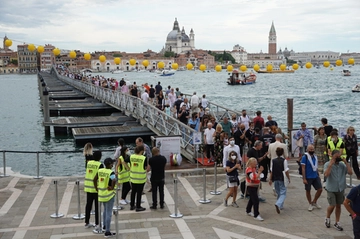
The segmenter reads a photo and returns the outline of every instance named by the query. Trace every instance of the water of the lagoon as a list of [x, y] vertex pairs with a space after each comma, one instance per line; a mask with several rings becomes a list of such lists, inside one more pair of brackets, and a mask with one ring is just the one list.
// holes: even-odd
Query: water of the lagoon
[[[164, 88], [168, 86], [179, 87], [181, 92], [192, 93], [196, 90], [198, 97], [205, 93], [210, 101], [223, 105], [228, 108], [237, 110], [246, 109], [253, 111], [262, 110], [264, 119], [270, 113], [284, 131], [287, 127], [287, 98], [294, 98], [294, 128], [298, 128], [301, 122], [306, 122], [308, 127], [320, 126], [320, 119], [324, 117], [328, 118], [330, 124], [336, 127], [347, 127], [351, 125], [360, 131], [360, 124], [358, 120], [359, 114], [360, 93], [352, 93], [351, 88], [360, 82], [360, 66], [351, 67], [352, 76], [348, 77], [342, 76], [342, 69], [348, 69], [348, 65], [343, 67], [335, 67], [332, 72], [327, 68], [300, 69], [293, 74], [258, 74], [256, 84], [244, 86], [230, 86], [225, 83], [229, 73], [224, 71], [220, 73], [214, 72], [205, 73], [190, 71], [179, 71], [174, 76], [166, 77], [161, 77], [153, 73], [138, 73], [134, 72], [121, 74], [101, 73], [107, 77], [113, 77], [119, 80], [123, 77], [131, 82], [136, 81], [138, 85], [147, 82], [155, 85], [159, 80]], [[1, 114], [0, 121], [1, 127], [0, 150], [37, 151], [44, 151], [81, 150], [83, 146], [76, 146], [72, 137], [55, 137], [52, 131], [50, 139], [45, 137], [42, 124], [43, 116], [41, 109], [36, 75], [0, 75], [0, 95], [1, 99], [0, 110]], [[40, 175], [47, 176], [84, 175], [84, 158], [81, 153], [64, 153], [62, 154], [40, 154]], [[22, 154], [6, 153], [6, 166], [11, 167], [12, 171], [27, 175], [36, 176], [36, 154]], [[96, 148], [105, 149], [115, 149], [116, 145], [98, 145]], [[103, 157], [112, 156], [114, 152], [104, 152]], [[3, 167], [3, 159], [0, 155], [0, 167]]]

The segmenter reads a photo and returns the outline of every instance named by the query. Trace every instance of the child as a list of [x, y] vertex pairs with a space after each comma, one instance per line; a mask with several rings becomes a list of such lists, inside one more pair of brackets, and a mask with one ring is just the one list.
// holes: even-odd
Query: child
[[228, 133], [226, 132], [224, 132], [223, 145], [224, 147], [229, 145], [228, 137]]

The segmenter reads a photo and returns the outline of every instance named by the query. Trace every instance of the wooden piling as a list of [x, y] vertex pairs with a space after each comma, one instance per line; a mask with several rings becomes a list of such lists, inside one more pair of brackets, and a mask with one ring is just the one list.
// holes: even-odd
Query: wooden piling
[[288, 144], [291, 150], [291, 131], [293, 128], [293, 99], [288, 98], [287, 101], [287, 123], [288, 135], [290, 139]]
[[[46, 87], [45, 87], [43, 91], [43, 109], [44, 119], [44, 123], [46, 122], [50, 122], [50, 118], [49, 101], [49, 94]], [[45, 136], [50, 136], [50, 126], [44, 126], [45, 130]]]

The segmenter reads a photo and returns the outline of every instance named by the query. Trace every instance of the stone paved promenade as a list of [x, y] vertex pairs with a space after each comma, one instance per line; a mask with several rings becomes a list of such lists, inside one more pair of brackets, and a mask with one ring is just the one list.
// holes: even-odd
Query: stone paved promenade
[[[282, 238], [300, 239], [305, 238], [353, 238], [350, 218], [342, 206], [341, 222], [345, 230], [341, 232], [332, 227], [327, 229], [324, 225], [324, 221], [327, 203], [325, 190], [319, 201], [323, 209], [315, 209], [309, 213], [302, 181], [296, 171], [296, 162], [290, 162], [292, 180], [289, 186], [284, 210], [278, 215], [274, 208], [275, 198], [271, 187], [264, 183], [260, 194], [267, 199], [265, 203], [260, 203], [260, 213], [265, 220], [260, 222], [246, 215], [245, 208], [248, 200], [239, 198], [237, 201], [239, 208], [223, 206], [223, 199], [227, 191], [225, 179], [222, 168], [218, 170], [218, 190], [222, 191], [222, 195], [210, 195], [210, 191], [214, 189], [214, 176], [210, 168], [207, 177], [206, 190], [207, 194], [206, 198], [212, 201], [208, 204], [199, 204], [199, 199], [203, 198], [203, 178], [201, 173], [178, 173], [178, 192], [179, 212], [183, 214], [183, 218], [172, 218], [168, 216], [174, 213], [174, 173], [168, 172], [166, 177], [165, 198], [166, 205], [164, 209], [150, 210], [149, 205], [152, 201], [150, 192], [143, 195], [145, 211], [141, 212], [130, 211], [127, 204], [123, 210], [119, 211], [118, 220], [118, 238], [149, 238], [153, 239], [168, 238], [202, 239], [221, 238], [255, 238], [259, 239]], [[77, 206], [77, 189], [76, 180], [80, 179], [81, 197], [81, 213], [84, 213], [85, 203], [85, 195], [83, 191], [83, 178], [68, 177], [56, 178], [58, 183], [59, 212], [65, 215], [61, 218], [51, 219], [50, 215], [55, 213], [55, 191], [54, 178], [35, 179], [21, 176], [0, 177], [0, 239], [45, 239], [75, 238], [90, 239], [103, 238], [102, 234], [93, 234], [92, 229], [84, 229], [84, 220], [75, 220], [71, 218], [78, 213]], [[112, 231], [115, 231], [115, 216], [113, 216], [112, 225]], [[11, 171], [7, 170], [8, 174], [13, 175]], [[335, 216], [331, 216], [332, 224]], [[360, 183], [356, 179], [353, 183]], [[92, 214], [91, 221], [95, 218]]]

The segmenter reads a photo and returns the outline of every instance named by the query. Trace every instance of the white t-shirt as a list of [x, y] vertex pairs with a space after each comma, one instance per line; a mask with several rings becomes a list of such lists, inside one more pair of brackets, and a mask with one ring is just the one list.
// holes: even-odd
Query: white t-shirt
[[202, 98], [201, 101], [201, 106], [205, 109], [208, 105], [208, 100], [206, 98]]
[[190, 107], [189, 103], [182, 102], [180, 105], [180, 110], [182, 107], [182, 106], [186, 104], [186, 110], [189, 110], [190, 108]]
[[205, 140], [206, 138], [205, 142], [206, 144], [213, 145], [214, 143], [213, 139], [213, 135], [215, 131], [215, 129], [213, 128], [210, 129], [206, 128], [204, 132]]
[[193, 95], [191, 98], [191, 106], [194, 107], [198, 107], [199, 103], [199, 97], [198, 99], [197, 95]]
[[143, 92], [145, 93], [142, 93], [141, 98], [145, 103], [147, 103], [149, 99], [149, 96], [147, 92]]
[[238, 120], [238, 122], [244, 124], [245, 126], [245, 130], [248, 130], [249, 129], [250, 117], [247, 115], [244, 117], [241, 115]]

